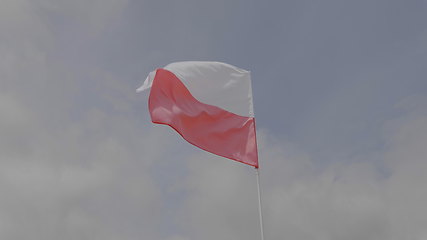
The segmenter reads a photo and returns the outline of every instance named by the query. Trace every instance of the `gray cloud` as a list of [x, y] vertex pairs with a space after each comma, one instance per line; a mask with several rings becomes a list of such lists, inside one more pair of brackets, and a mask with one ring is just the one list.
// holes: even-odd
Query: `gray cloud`
[[427, 196], [423, 183], [427, 180], [423, 171], [427, 154], [424, 146], [427, 139], [425, 45], [427, 33], [422, 2], [376, 1], [345, 2], [327, 1], [322, 4], [307, 1], [258, 3], [254, 1], [181, 1], [170, 3], [151, 1], [104, 1], [2, 0], [0, 10], [0, 192], [0, 238], [5, 239], [160, 239], [176, 240], [199, 239], [259, 239], [256, 181], [253, 169], [206, 153], [186, 143], [169, 128], [151, 125], [147, 111], [145, 95], [136, 95], [135, 90], [150, 70], [176, 60], [221, 60], [252, 70], [259, 138], [266, 235], [268, 239], [425, 239], [425, 204]]
[[[411, 110], [399, 118], [388, 121], [384, 126], [385, 134], [382, 136], [388, 144], [383, 150], [371, 152], [360, 157], [359, 161], [336, 163], [318, 170], [314, 159], [290, 143], [275, 139], [261, 130], [260, 139], [262, 167], [262, 185], [263, 189], [266, 239], [280, 239], [284, 237], [295, 239], [422, 239], [425, 235], [425, 213], [423, 204], [427, 199], [424, 183], [427, 179], [424, 173], [426, 152], [423, 144], [427, 136], [426, 129], [425, 101], [417, 103], [423, 107]], [[179, 221], [191, 239], [213, 239], [217, 238], [230, 239], [259, 239], [255, 177], [253, 170], [215, 158], [208, 162], [202, 160], [204, 153], [190, 159], [190, 170], [185, 187], [190, 189], [187, 201]], [[376, 158], [381, 158], [388, 174], [384, 175], [384, 168], [378, 169]]]

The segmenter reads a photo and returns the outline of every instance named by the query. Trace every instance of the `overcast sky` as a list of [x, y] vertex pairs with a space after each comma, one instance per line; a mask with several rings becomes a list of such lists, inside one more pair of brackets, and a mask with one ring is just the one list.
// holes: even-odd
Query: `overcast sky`
[[255, 113], [257, 120], [266, 239], [323, 240], [425, 240], [427, 236], [427, 147], [427, 0], [323, 0], [256, 1], [248, 0], [179, 0], [173, 1], [139, 0], [0, 0], [0, 238], [7, 240], [31, 239], [36, 240], [108, 240], [118, 239], [177, 240], [260, 239], [255, 172], [251, 167], [204, 152], [187, 143], [169, 127], [152, 125], [147, 109], [147, 93], [134, 93], [150, 71], [174, 61], [193, 60], [223, 61], [251, 71], [252, 75]]

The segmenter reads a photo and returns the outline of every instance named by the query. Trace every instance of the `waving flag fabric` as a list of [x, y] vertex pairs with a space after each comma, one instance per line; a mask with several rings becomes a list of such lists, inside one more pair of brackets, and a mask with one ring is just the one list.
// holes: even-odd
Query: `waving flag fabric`
[[258, 160], [255, 123], [253, 108], [250, 72], [228, 64], [217, 62], [196, 62], [175, 62], [150, 73], [144, 83], [137, 91], [141, 91], [151, 88], [149, 99], [149, 110], [153, 123], [168, 125], [177, 131], [185, 140], [198, 147], [214, 154], [253, 166], [258, 169]]

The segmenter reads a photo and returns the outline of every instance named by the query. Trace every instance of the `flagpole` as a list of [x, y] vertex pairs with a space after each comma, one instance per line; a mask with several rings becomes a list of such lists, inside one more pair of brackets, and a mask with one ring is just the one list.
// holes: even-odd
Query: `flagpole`
[[259, 214], [260, 224], [261, 236], [261, 240], [264, 240], [263, 222], [262, 211], [261, 196], [260, 185], [259, 168], [254, 168], [256, 169], [257, 185], [258, 192]]

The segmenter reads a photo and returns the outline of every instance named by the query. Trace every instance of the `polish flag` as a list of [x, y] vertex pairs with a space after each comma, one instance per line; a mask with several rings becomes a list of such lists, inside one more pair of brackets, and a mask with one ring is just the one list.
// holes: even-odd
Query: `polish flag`
[[189, 61], [172, 63], [149, 74], [144, 83], [137, 91], [138, 92], [151, 88], [148, 102], [151, 118], [153, 123], [168, 125], [177, 131], [188, 142], [206, 151], [258, 168], [258, 160], [255, 121], [253, 107], [250, 72], [225, 63], [217, 62], [209, 62]]

